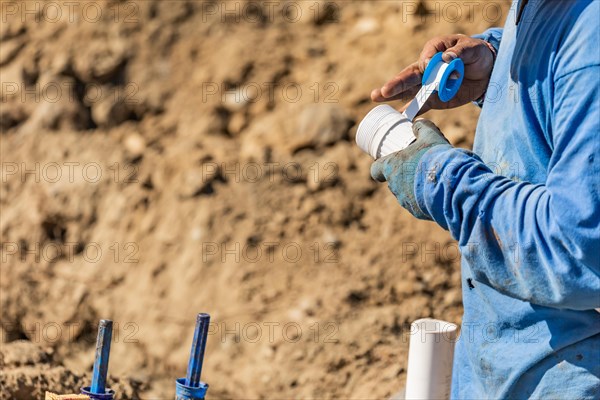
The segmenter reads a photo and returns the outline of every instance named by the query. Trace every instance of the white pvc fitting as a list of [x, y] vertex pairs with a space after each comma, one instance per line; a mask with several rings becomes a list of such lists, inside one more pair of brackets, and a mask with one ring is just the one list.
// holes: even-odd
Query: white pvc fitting
[[359, 147], [365, 152], [369, 154], [375, 159], [385, 156], [404, 149], [416, 139], [412, 130], [412, 122], [402, 113], [387, 105], [379, 105], [371, 110], [364, 118], [359, 125], [356, 136], [356, 141]]
[[448, 399], [450, 395], [455, 342], [457, 338], [457, 325], [441, 320], [426, 318], [417, 320], [411, 324], [411, 333], [408, 359], [406, 393], [404, 398], [412, 400]]

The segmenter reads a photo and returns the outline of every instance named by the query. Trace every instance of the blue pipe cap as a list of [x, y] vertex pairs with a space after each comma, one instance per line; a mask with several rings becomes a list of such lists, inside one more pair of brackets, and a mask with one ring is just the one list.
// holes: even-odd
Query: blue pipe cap
[[204, 400], [209, 385], [204, 382], [200, 382], [198, 387], [192, 387], [186, 385], [186, 378], [184, 377], [176, 380], [176, 400]]
[[97, 400], [112, 400], [114, 399], [115, 391], [111, 389], [105, 389], [103, 394], [97, 393], [92, 393], [91, 391], [91, 387], [89, 386], [87, 387], [82, 387], [80, 390], [81, 394], [87, 395], [90, 399]]

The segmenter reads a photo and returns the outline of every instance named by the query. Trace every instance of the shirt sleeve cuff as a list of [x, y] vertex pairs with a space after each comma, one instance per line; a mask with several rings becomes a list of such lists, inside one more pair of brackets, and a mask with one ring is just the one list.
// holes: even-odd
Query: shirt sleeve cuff
[[[493, 55], [494, 63], [495, 63], [499, 49], [500, 45], [502, 31], [497, 28], [491, 28], [481, 34], [474, 35], [471, 37], [482, 40], [486, 43]], [[483, 107], [484, 101], [486, 92], [478, 99], [472, 102], [480, 108]]]
[[493, 48], [496, 54], [498, 54], [502, 36], [502, 29], [498, 28], [491, 28], [480, 34], [473, 35], [472, 37], [483, 40], [490, 44]]

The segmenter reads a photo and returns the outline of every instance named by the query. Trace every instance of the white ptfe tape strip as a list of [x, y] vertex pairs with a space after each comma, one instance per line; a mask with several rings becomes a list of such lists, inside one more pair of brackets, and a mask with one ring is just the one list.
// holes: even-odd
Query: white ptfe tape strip
[[425, 84], [421, 88], [404, 112], [404, 116], [411, 121], [415, 118], [419, 111], [433, 93], [437, 91], [442, 77], [449, 65], [449, 64], [443, 62], [439, 62], [429, 76], [429, 78]]

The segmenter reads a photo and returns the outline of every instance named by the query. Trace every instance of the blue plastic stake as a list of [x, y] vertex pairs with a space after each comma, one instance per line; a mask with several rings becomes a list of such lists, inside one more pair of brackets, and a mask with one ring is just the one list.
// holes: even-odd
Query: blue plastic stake
[[95, 353], [95, 360], [93, 368], [91, 391], [92, 393], [101, 394], [105, 392], [111, 343], [112, 339], [112, 332], [113, 322], [110, 320], [100, 320]]
[[188, 363], [187, 373], [185, 378], [180, 378], [176, 380], [176, 399], [181, 400], [203, 400], [209, 385], [201, 381], [201, 375], [205, 350], [208, 334], [210, 318], [209, 314], [201, 313], [197, 316], [192, 346]]
[[81, 392], [89, 396], [93, 399], [112, 399], [114, 395], [114, 391], [106, 388], [106, 383], [112, 335], [113, 323], [111, 320], [100, 320], [98, 328], [98, 333], [95, 354], [95, 359], [93, 367], [92, 383], [90, 387], [85, 387], [81, 389]]
[[208, 333], [210, 317], [208, 314], [200, 313], [197, 316], [192, 346], [186, 376], [186, 386], [196, 387], [199, 385], [200, 381], [203, 362]]

